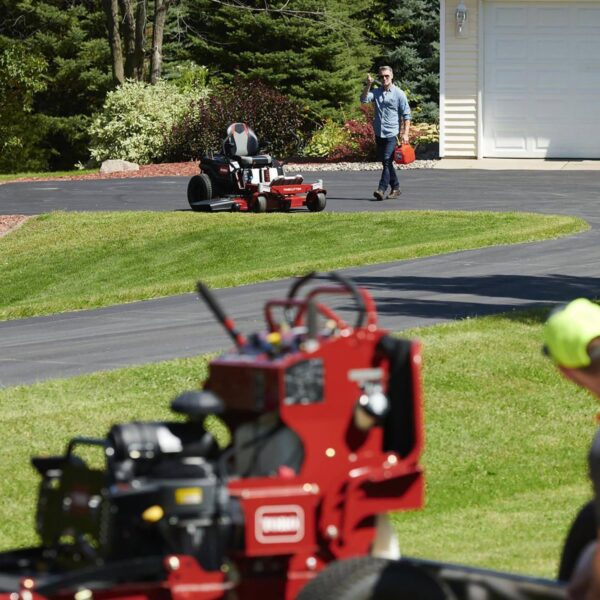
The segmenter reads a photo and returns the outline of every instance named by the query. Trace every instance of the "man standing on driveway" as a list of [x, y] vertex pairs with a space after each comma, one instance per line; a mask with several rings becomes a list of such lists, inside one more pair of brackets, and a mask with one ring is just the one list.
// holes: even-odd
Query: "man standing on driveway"
[[361, 102], [366, 103], [374, 102], [375, 110], [373, 125], [378, 156], [382, 163], [383, 169], [378, 188], [373, 194], [376, 200], [383, 200], [388, 186], [392, 187], [387, 199], [398, 198], [401, 194], [397, 174], [393, 164], [393, 158], [397, 143], [397, 136], [400, 135], [402, 143], [408, 143], [411, 117], [411, 111], [405, 93], [393, 84], [393, 72], [390, 66], [382, 66], [377, 70], [383, 85], [371, 91], [374, 79], [369, 73], [361, 97]]

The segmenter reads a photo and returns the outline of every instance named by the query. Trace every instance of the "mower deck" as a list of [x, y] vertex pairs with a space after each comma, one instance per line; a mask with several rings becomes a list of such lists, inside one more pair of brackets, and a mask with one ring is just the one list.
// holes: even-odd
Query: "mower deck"
[[206, 200], [196, 201], [193, 206], [193, 211], [208, 212], [287, 212], [306, 209], [312, 212], [317, 212], [323, 210], [325, 206], [325, 191], [320, 180], [312, 184], [297, 183], [299, 178], [288, 177], [289, 183], [282, 178], [282, 184], [269, 184], [247, 185], [243, 194], [230, 194], [218, 196]]

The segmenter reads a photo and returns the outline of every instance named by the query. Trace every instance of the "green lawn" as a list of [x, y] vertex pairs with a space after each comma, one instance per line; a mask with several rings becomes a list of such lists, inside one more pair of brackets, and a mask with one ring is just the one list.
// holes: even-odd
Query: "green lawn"
[[34, 178], [44, 180], [48, 180], [60, 177], [73, 177], [95, 173], [93, 174], [99, 173], [99, 169], [80, 169], [82, 170], [72, 171], [38, 172], [17, 173], [9, 174], [0, 174], [0, 181], [7, 181], [5, 182], [16, 181], [23, 179]]
[[[548, 576], [555, 575], [561, 542], [575, 509], [591, 495], [586, 479], [586, 450], [595, 429], [595, 401], [561, 377], [540, 353], [541, 324], [546, 313], [539, 311], [467, 320], [408, 332], [423, 340], [426, 411], [426, 450], [427, 504], [423, 511], [396, 515], [395, 522], [400, 533], [403, 553], [413, 555]], [[71, 435], [102, 435], [113, 421], [167, 418], [167, 403], [179, 391], [197, 386], [206, 374], [206, 358], [197, 358], [0, 390], [1, 434], [4, 452], [0, 468], [4, 494], [0, 510], [0, 547], [34, 543], [33, 516], [36, 476], [27, 465], [30, 454], [60, 452]]]
[[192, 291], [197, 280], [202, 279], [213, 287], [231, 286], [302, 274], [312, 270], [324, 270], [406, 259], [481, 247], [546, 239], [581, 231], [588, 227], [584, 221], [573, 217], [518, 213], [398, 211], [379, 213], [335, 214], [271, 214], [265, 215], [131, 212], [81, 213], [52, 213], [31, 219], [15, 232], [0, 239], [0, 320], [95, 307]]

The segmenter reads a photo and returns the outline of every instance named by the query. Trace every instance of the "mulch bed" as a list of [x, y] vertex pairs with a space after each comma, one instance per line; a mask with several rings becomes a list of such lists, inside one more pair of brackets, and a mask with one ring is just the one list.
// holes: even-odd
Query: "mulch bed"
[[[77, 174], [53, 177], [49, 176], [40, 177], [20, 178], [14, 180], [11, 182], [43, 181], [64, 180], [85, 180], [130, 178], [168, 176], [191, 176], [199, 172], [198, 161], [193, 162], [171, 163], [167, 163], [147, 165], [140, 165], [139, 170], [135, 171], [124, 171], [107, 174], [95, 173]], [[12, 181], [4, 181], [3, 183], [9, 183]]]
[[0, 237], [1, 237], [14, 230], [21, 226], [26, 220], [31, 217], [20, 215], [0, 215]]

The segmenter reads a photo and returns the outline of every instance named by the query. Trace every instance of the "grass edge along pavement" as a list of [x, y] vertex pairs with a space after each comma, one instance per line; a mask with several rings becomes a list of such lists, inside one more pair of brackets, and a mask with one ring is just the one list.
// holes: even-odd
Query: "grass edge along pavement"
[[[424, 349], [424, 384], [426, 408], [426, 438], [424, 464], [426, 471], [427, 497], [425, 510], [393, 515], [404, 554], [542, 576], [554, 577], [564, 536], [576, 509], [591, 496], [586, 467], [587, 448], [596, 426], [593, 416], [597, 401], [562, 378], [540, 352], [541, 326], [547, 310], [533, 310], [452, 322], [403, 332], [405, 336], [421, 338]], [[6, 456], [0, 466], [4, 486], [0, 514], [0, 547], [5, 548], [34, 543], [33, 523], [37, 477], [27, 465], [31, 454], [62, 452], [68, 439], [74, 435], [104, 436], [111, 423], [137, 419], [158, 420], [170, 417], [167, 404], [178, 392], [198, 386], [206, 373], [207, 357], [198, 357], [0, 390], [1, 431]]]
[[199, 278], [212, 287], [229, 287], [288, 277], [314, 270], [330, 270], [403, 260], [491, 246], [545, 240], [582, 231], [590, 227], [578, 217], [522, 213], [442, 211], [391, 211], [375, 213], [270, 214], [266, 215], [141, 212], [56, 212], [31, 218], [19, 229], [0, 239], [0, 280], [4, 281], [0, 301], [0, 319], [11, 319], [93, 308], [190, 292]]

